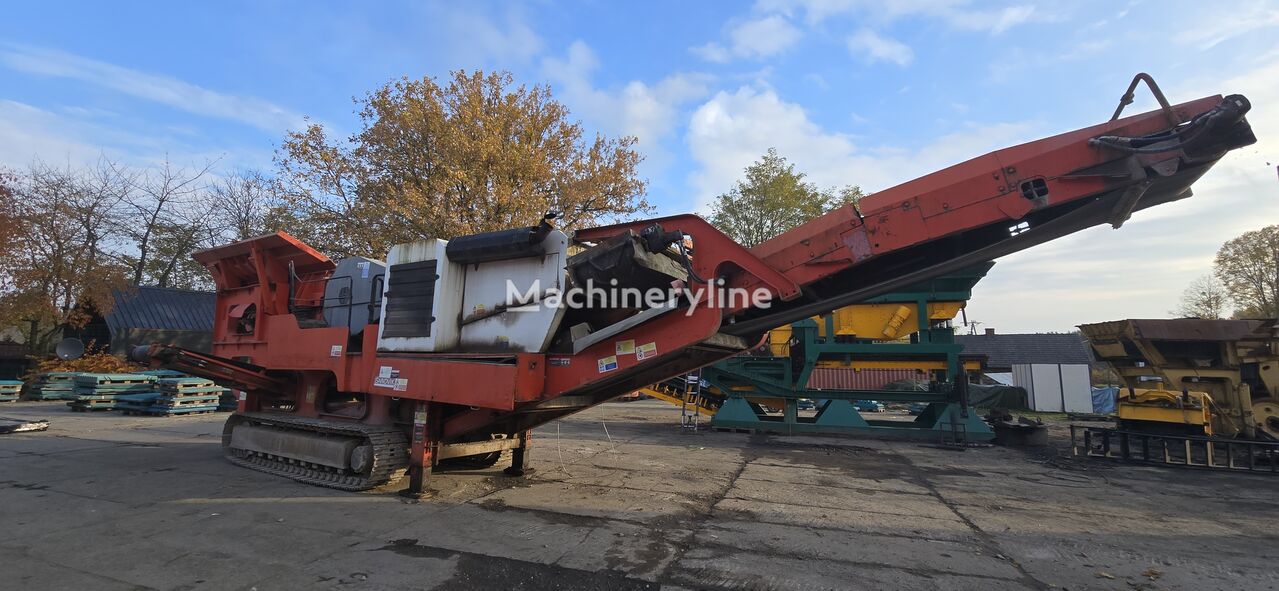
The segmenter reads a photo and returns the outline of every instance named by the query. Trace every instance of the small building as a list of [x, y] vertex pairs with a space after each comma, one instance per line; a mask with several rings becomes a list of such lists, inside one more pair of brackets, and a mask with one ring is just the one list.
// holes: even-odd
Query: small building
[[19, 379], [27, 370], [30, 365], [29, 354], [23, 333], [16, 327], [8, 327], [0, 331], [0, 380], [10, 380]]
[[207, 352], [211, 350], [215, 295], [211, 292], [155, 287], [140, 286], [114, 292], [114, 306], [106, 315], [96, 315], [83, 328], [65, 331], [65, 336], [78, 338], [86, 343], [107, 349], [112, 353], [126, 355], [135, 346], [156, 343], [172, 344], [193, 350]]
[[963, 345], [965, 354], [984, 357], [987, 374], [996, 374], [996, 380], [1026, 389], [1029, 406], [1033, 410], [1047, 412], [1077, 412], [1088, 413], [1093, 411], [1091, 392], [1091, 358], [1086, 344], [1079, 333], [998, 334], [992, 329], [987, 329], [983, 335], [956, 335], [956, 342]]

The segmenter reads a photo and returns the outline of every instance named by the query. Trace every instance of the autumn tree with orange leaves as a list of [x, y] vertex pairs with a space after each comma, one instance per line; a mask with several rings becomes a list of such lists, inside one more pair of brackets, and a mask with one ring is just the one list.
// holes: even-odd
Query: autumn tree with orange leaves
[[0, 266], [0, 328], [16, 327], [22, 330], [32, 351], [44, 351], [59, 339], [65, 326], [81, 326], [89, 320], [91, 311], [111, 309], [112, 291], [129, 285], [129, 266], [114, 254], [119, 244], [114, 231], [118, 221], [114, 212], [128, 190], [129, 183], [110, 162], [103, 160], [96, 166], [83, 169], [63, 169], [37, 164], [21, 174], [5, 173], [0, 194], [0, 211], [4, 212], [4, 234], [0, 239], [6, 244]]
[[570, 230], [653, 210], [644, 197], [645, 184], [635, 173], [641, 157], [634, 149], [636, 138], [586, 137], [580, 124], [570, 119], [569, 109], [552, 97], [548, 87], [516, 85], [511, 74], [455, 71], [442, 83], [431, 78], [395, 80], [357, 100], [362, 129], [347, 140], [335, 139], [324, 125], [316, 123], [288, 134], [277, 155], [278, 176], [293, 219], [276, 220], [279, 225], [332, 256], [383, 257], [393, 244], [428, 238], [448, 239], [456, 236], [535, 224], [550, 209], [564, 213], [560, 226]]

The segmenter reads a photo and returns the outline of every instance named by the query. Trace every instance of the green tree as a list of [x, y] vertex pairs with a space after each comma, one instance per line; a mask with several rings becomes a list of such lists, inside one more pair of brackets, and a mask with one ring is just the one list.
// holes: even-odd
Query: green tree
[[4, 187], [0, 192], [0, 209], [3, 213], [4, 256], [0, 260], [0, 327], [18, 326], [33, 351], [48, 351], [66, 326], [81, 326], [90, 319], [89, 311], [109, 312], [113, 304], [112, 291], [128, 287], [130, 270], [116, 253], [121, 245], [110, 230], [118, 223], [119, 206], [130, 184], [114, 164], [104, 159], [94, 167], [79, 170], [57, 169], [37, 162], [21, 173], [5, 174]]
[[1211, 275], [1206, 275], [1198, 278], [1191, 283], [1183, 293], [1177, 309], [1172, 311], [1173, 315], [1186, 318], [1219, 319], [1226, 317], [1228, 309], [1229, 293], [1222, 284]]
[[1247, 232], [1223, 244], [1216, 255], [1215, 264], [1215, 275], [1225, 286], [1242, 314], [1252, 317], [1279, 318], [1279, 225], [1274, 225]]
[[805, 173], [795, 171], [794, 165], [778, 154], [775, 148], [769, 148], [762, 158], [745, 169], [745, 178], [737, 182], [729, 192], [719, 195], [713, 205], [710, 220], [713, 225], [744, 246], [752, 247], [834, 208], [849, 205], [855, 206], [864, 194], [859, 187], [852, 185], [839, 189], [822, 190], [815, 183], [807, 182]]
[[549, 209], [564, 213], [560, 226], [571, 229], [651, 210], [644, 198], [645, 183], [635, 176], [641, 157], [634, 149], [635, 137], [585, 139], [581, 125], [569, 119], [568, 109], [553, 98], [547, 86], [515, 86], [511, 74], [455, 71], [443, 85], [431, 78], [395, 80], [357, 100], [362, 129], [347, 141], [335, 141], [320, 123], [289, 133], [277, 154], [278, 177], [293, 211], [277, 220], [288, 230], [334, 256], [383, 256], [392, 244], [429, 237], [447, 239], [459, 235], [534, 224]]

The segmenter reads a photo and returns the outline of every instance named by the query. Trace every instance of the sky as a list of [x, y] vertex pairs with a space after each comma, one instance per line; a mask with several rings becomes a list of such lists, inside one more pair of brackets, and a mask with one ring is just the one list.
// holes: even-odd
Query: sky
[[[659, 215], [707, 211], [714, 196], [729, 190], [743, 169], [773, 146], [823, 188], [855, 184], [871, 193], [999, 148], [1105, 121], [1135, 72], [1149, 71], [1174, 103], [1217, 94], [1245, 94], [1255, 106], [1249, 117], [1260, 142], [1231, 154], [1197, 184], [1194, 198], [1140, 212], [1118, 232], [1103, 226], [1003, 258], [976, 289], [966, 317], [1001, 332], [1069, 331], [1082, 322], [1169, 316], [1187, 284], [1210, 271], [1217, 247], [1242, 232], [1279, 222], [1279, 2], [1097, 1], [1059, 2], [934, 0], [785, 0], [623, 3], [600, 0], [576, 2], [188, 2], [28, 2], [9, 5], [0, 24], [0, 166], [21, 167], [36, 161], [75, 166], [105, 155], [140, 167], [168, 160], [193, 167], [215, 159], [220, 170], [272, 167], [272, 154], [286, 132], [315, 120], [343, 137], [359, 130], [353, 99], [397, 77], [441, 77], [456, 69], [508, 69], [521, 84], [546, 84], [592, 134], [634, 135], [645, 158], [640, 170]], [[1154, 107], [1143, 90], [1129, 113]]]

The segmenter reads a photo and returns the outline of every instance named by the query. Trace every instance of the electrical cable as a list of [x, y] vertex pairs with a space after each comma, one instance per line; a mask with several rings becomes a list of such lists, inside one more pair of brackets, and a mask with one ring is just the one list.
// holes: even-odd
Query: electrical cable
[[685, 247], [682, 239], [676, 243], [678, 250], [682, 258], [682, 264], [689, 275], [689, 278], [695, 282], [703, 284], [708, 284], [709, 282], [696, 273], [692, 266], [690, 258]]

